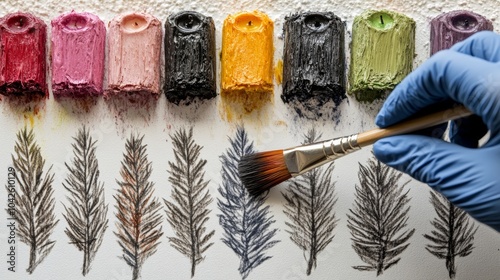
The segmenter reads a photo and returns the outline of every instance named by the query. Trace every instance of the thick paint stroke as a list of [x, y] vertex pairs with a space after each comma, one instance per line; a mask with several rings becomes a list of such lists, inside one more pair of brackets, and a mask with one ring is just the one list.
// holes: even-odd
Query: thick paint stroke
[[387, 92], [393, 89], [412, 69], [413, 60], [415, 51], [415, 24], [414, 20], [404, 15], [395, 12], [383, 10], [381, 11], [375, 11], [369, 10], [360, 15], [355, 17], [352, 30], [351, 61], [350, 65], [349, 82], [350, 86], [349, 93], [354, 94], [359, 101], [373, 102], [376, 99], [383, 98]]
[[250, 112], [271, 100], [273, 91], [273, 56], [274, 52], [273, 41], [273, 21], [265, 14], [258, 11], [252, 12], [241, 12], [227, 17], [224, 21], [222, 35], [221, 68], [221, 95], [224, 99], [242, 104], [245, 111]]
[[165, 93], [167, 100], [177, 105], [182, 102], [188, 105], [196, 98], [201, 99], [210, 99], [216, 97], [216, 80], [215, 27], [213, 19], [196, 12], [186, 11], [169, 16], [165, 24]]
[[51, 21], [52, 29], [52, 86], [54, 97], [72, 96], [75, 97], [92, 95], [93, 96], [103, 94], [104, 62], [106, 31], [104, 23], [95, 15], [88, 13], [83, 13], [70, 12], [61, 15]]
[[30, 14], [18, 12], [9, 14], [0, 19], [0, 94], [9, 95], [33, 95], [48, 96], [48, 91], [46, 81], [46, 52], [47, 26], [42, 20]]
[[118, 94], [124, 92], [131, 94], [135, 93], [158, 96], [160, 92], [160, 63], [161, 41], [162, 36], [161, 23], [158, 19], [148, 14], [138, 13], [128, 13], [115, 17], [109, 24], [108, 47], [108, 89], [105, 94]]
[[480, 15], [469, 11], [459, 10], [442, 14], [431, 20], [430, 41], [430, 49], [431, 55], [441, 50], [450, 48], [454, 44], [464, 40], [477, 32], [485, 30], [493, 31], [493, 25], [491, 21]]
[[345, 97], [345, 62], [344, 31], [345, 27], [340, 18], [329, 12], [318, 13], [314, 12], [307, 12], [286, 17], [284, 27], [283, 85], [282, 99], [285, 103], [294, 102], [299, 102], [309, 109], [321, 108], [326, 103], [332, 99], [337, 106]]

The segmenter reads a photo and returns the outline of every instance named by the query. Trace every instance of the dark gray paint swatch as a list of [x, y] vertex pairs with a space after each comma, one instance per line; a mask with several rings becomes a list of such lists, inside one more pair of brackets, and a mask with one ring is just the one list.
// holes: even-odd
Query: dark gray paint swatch
[[195, 98], [202, 99], [210, 99], [216, 96], [216, 79], [215, 28], [213, 19], [196, 12], [189, 11], [185, 11], [169, 16], [165, 24], [165, 93], [168, 100], [177, 105], [181, 103], [190, 104]]
[[300, 103], [310, 110], [320, 109], [322, 105], [331, 100], [337, 105], [346, 98], [345, 77], [345, 68], [344, 25], [340, 18], [329, 12], [307, 12], [286, 17], [284, 25], [284, 36], [283, 81], [283, 91], [281, 98], [285, 103], [292, 102]]

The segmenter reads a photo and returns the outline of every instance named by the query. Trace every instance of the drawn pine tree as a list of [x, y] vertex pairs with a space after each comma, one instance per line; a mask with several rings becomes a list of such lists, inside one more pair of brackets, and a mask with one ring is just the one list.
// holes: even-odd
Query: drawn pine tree
[[69, 172], [68, 177], [63, 184], [64, 188], [69, 192], [69, 206], [64, 205], [66, 212], [64, 216], [68, 224], [65, 231], [70, 240], [70, 243], [75, 245], [79, 251], [83, 251], [83, 258], [82, 273], [85, 277], [89, 271], [93, 260], [102, 242], [104, 234], [107, 228], [108, 220], [106, 217], [108, 208], [105, 203], [104, 188], [104, 184], [99, 181], [99, 173], [98, 162], [95, 154], [96, 150], [96, 142], [91, 138], [88, 130], [84, 127], [79, 129], [72, 145], [74, 157], [72, 161], [72, 165], [65, 164]]
[[398, 182], [402, 174], [374, 159], [369, 159], [367, 166], [359, 164], [360, 169], [358, 175], [361, 184], [355, 186], [355, 196], [354, 209], [350, 209], [348, 216], [348, 227], [351, 232], [353, 242], [352, 246], [361, 259], [368, 265], [353, 266], [354, 269], [365, 271], [376, 271], [378, 276], [401, 260], [399, 256], [409, 245], [408, 241], [415, 231], [406, 229], [410, 207], [406, 205], [409, 203], [408, 191], [403, 192], [404, 187], [408, 182], [399, 187]]
[[[314, 169], [295, 179], [289, 185], [289, 191], [282, 193], [286, 201], [284, 212], [292, 222], [284, 222], [289, 228], [290, 238], [298, 247], [304, 251], [304, 255], [307, 265], [306, 275], [310, 275], [313, 268], [317, 267], [317, 256], [331, 242], [334, 237], [333, 231], [337, 224], [337, 220], [333, 209], [337, 199], [335, 195], [335, 185], [332, 181], [332, 173], [335, 165], [331, 164], [325, 168], [320, 168]], [[311, 129], [304, 135], [305, 140], [302, 144], [307, 144], [316, 142], [320, 139], [321, 135], [317, 135], [315, 129]]]
[[164, 200], [167, 208], [166, 212], [168, 221], [176, 233], [176, 237], [168, 237], [171, 246], [190, 259], [191, 265], [191, 278], [195, 273], [195, 269], [197, 264], [204, 260], [204, 252], [214, 244], [208, 242], [214, 234], [214, 230], [206, 233], [207, 230], [205, 225], [208, 220], [210, 211], [207, 206], [213, 201], [207, 188], [209, 181], [204, 181], [204, 168], [207, 162], [199, 158], [202, 146], [196, 144], [193, 138], [193, 129], [191, 128], [187, 133], [185, 129], [177, 130], [171, 138], [172, 139], [175, 162], [169, 162], [170, 172], [169, 181], [173, 187], [171, 196], [176, 203]]
[[247, 134], [243, 128], [238, 127], [235, 138], [229, 140], [231, 147], [226, 150], [226, 153], [221, 156], [222, 168], [222, 185], [218, 188], [222, 198], [218, 200], [218, 207], [222, 213], [219, 216], [219, 222], [224, 231], [222, 242], [231, 248], [240, 259], [239, 272], [244, 280], [253, 269], [272, 257], [266, 253], [268, 250], [280, 241], [274, 240], [277, 229], [272, 229], [271, 226], [275, 221], [269, 212], [269, 206], [263, 206], [267, 193], [265, 193], [257, 197], [250, 196], [248, 192], [242, 184], [239, 178], [238, 167], [238, 162], [243, 155], [252, 153], [254, 152], [253, 143], [249, 143]]
[[434, 207], [437, 217], [430, 223], [436, 228], [429, 233], [423, 236], [433, 243], [426, 245], [426, 250], [438, 258], [446, 260], [446, 267], [448, 271], [450, 279], [454, 279], [456, 274], [455, 257], [465, 257], [472, 253], [474, 236], [478, 228], [475, 225], [464, 211], [456, 207], [443, 196], [435, 191], [431, 191], [431, 196], [430, 200]]
[[40, 148], [36, 142], [33, 131], [25, 128], [17, 132], [17, 139], [14, 150], [15, 156], [12, 155], [13, 164], [16, 171], [15, 176], [16, 181], [19, 187], [15, 189], [16, 202], [15, 219], [18, 225], [17, 232], [20, 241], [30, 246], [29, 264], [27, 271], [30, 275], [50, 252], [55, 245], [55, 241], [51, 240], [50, 236], [58, 222], [55, 217], [54, 210], [55, 204], [53, 184], [54, 174], [51, 174], [51, 168], [44, 174], [43, 170], [45, 162], [41, 154]]
[[117, 232], [114, 233], [118, 238], [118, 242], [123, 251], [122, 257], [125, 261], [133, 270], [133, 280], [138, 279], [140, 275], [141, 268], [146, 259], [155, 253], [162, 233], [161, 223], [162, 217], [160, 213], [161, 205], [157, 198], [153, 197], [154, 188], [153, 190], [154, 183], [148, 180], [152, 172], [152, 164], [148, 161], [147, 156], [146, 145], [141, 144], [144, 136], [140, 137], [132, 135], [126, 142], [126, 150], [122, 164], [120, 174], [123, 181], [116, 181], [120, 188], [114, 197], [116, 201]]

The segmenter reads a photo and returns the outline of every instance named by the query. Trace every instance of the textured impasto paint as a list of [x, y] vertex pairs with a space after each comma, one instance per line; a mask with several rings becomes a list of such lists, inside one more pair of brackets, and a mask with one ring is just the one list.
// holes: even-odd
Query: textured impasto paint
[[281, 97], [285, 103], [294, 102], [299, 102], [309, 109], [315, 109], [319, 108], [332, 99], [337, 106], [345, 97], [345, 68], [344, 25], [339, 17], [330, 12], [319, 13], [313, 12], [307, 12], [287, 17], [284, 26], [284, 44], [283, 93]]
[[186, 11], [169, 16], [165, 24], [165, 92], [167, 100], [175, 104], [183, 103], [188, 104], [192, 102], [195, 98], [202, 99], [210, 99], [216, 96], [216, 73], [215, 30], [215, 26], [212, 18], [208, 17], [196, 12]]
[[85, 96], [93, 96], [102, 94], [103, 90], [104, 64], [104, 60], [106, 29], [104, 23], [95, 15], [88, 13], [80, 13], [73, 12], [63, 14], [52, 20], [52, 35], [51, 39], [52, 43], [52, 86], [54, 97], [70, 96], [74, 97]]
[[355, 17], [352, 30], [351, 58], [349, 78], [349, 93], [354, 94], [359, 101], [373, 102], [376, 99], [383, 98], [387, 92], [391, 90], [412, 70], [412, 66], [415, 49], [415, 24], [414, 20], [404, 15], [395, 12], [383, 10], [379, 11], [369, 10], [360, 15]]
[[30, 95], [47, 96], [46, 71], [46, 41], [47, 37], [46, 32], [47, 27], [43, 21], [32, 15], [27, 13], [18, 12], [9, 14], [0, 19], [0, 93], [6, 95]]
[[465, 39], [477, 32], [485, 30], [493, 30], [492, 22], [480, 15], [469, 11], [459, 10], [439, 15], [431, 21], [431, 34], [430, 32], [431, 55], [441, 50], [450, 48], [452, 45]]
[[158, 96], [160, 92], [160, 59], [162, 32], [161, 29], [161, 22], [156, 18], [148, 14], [140, 13], [129, 13], [118, 16], [109, 23], [108, 48], [108, 86], [106, 94], [130, 93], [149, 94]]
[[221, 72], [221, 96], [227, 101], [241, 103], [246, 112], [250, 112], [259, 107], [264, 103], [271, 100], [273, 91], [273, 55], [274, 51], [273, 42], [273, 21], [265, 14], [258, 11], [252, 12], [241, 12], [227, 17], [224, 21], [222, 35]]

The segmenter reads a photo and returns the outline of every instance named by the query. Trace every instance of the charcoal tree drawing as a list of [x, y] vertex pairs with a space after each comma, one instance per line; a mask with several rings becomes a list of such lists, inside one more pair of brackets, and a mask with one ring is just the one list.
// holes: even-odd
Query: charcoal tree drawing
[[62, 186], [71, 194], [68, 196], [69, 206], [64, 205], [66, 213], [63, 215], [68, 224], [65, 231], [70, 240], [70, 243], [76, 246], [79, 251], [83, 251], [83, 258], [82, 273], [84, 276], [88, 274], [93, 260], [102, 242], [104, 234], [107, 228], [108, 219], [106, 218], [108, 207], [105, 203], [104, 188], [104, 184], [99, 181], [99, 171], [98, 162], [96, 156], [96, 143], [89, 134], [89, 130], [84, 127], [79, 129], [72, 145], [74, 157], [70, 165], [66, 163], [69, 174]]
[[376, 271], [377, 276], [381, 275], [384, 271], [397, 264], [400, 260], [400, 255], [409, 245], [408, 241], [414, 233], [416, 229], [407, 229], [408, 214], [410, 207], [406, 205], [409, 203], [408, 191], [404, 192], [404, 188], [407, 182], [400, 186], [398, 182], [402, 174], [374, 159], [369, 159], [367, 166], [359, 164], [360, 169], [358, 175], [361, 184], [355, 186], [355, 196], [354, 209], [350, 209], [348, 216], [348, 224], [352, 237], [352, 247], [366, 265], [353, 266], [353, 268], [362, 271]]
[[464, 211], [456, 207], [444, 197], [435, 191], [431, 191], [431, 196], [430, 200], [434, 208], [437, 215], [431, 223], [435, 229], [429, 234], [423, 236], [432, 242], [426, 245], [426, 250], [439, 259], [445, 259], [446, 266], [450, 279], [454, 279], [456, 275], [456, 271], [455, 258], [467, 256], [472, 253], [474, 236], [478, 228], [475, 225]]
[[253, 269], [272, 257], [266, 252], [272, 247], [280, 241], [274, 239], [277, 229], [270, 228], [275, 221], [269, 211], [269, 206], [264, 206], [264, 204], [267, 192], [257, 197], [250, 196], [248, 192], [242, 184], [239, 178], [238, 171], [238, 162], [243, 155], [252, 153], [254, 152], [253, 143], [249, 142], [246, 131], [242, 127], [238, 127], [235, 138], [229, 138], [230, 146], [221, 157], [222, 167], [222, 183], [219, 188], [219, 192], [222, 198], [218, 199], [218, 207], [222, 213], [219, 216], [219, 222], [224, 231], [222, 240], [224, 244], [231, 248], [240, 259], [239, 273], [244, 280]]
[[45, 161], [41, 154], [40, 148], [35, 140], [35, 136], [32, 129], [28, 131], [26, 127], [17, 133], [17, 138], [12, 157], [14, 167], [16, 171], [15, 176], [16, 182], [19, 187], [15, 188], [16, 204], [15, 215], [14, 217], [18, 225], [17, 232], [20, 241], [26, 244], [30, 247], [28, 273], [32, 274], [35, 269], [47, 256], [55, 245], [55, 241], [49, 238], [58, 222], [54, 213], [55, 202], [53, 185], [54, 175], [49, 167], [46, 173], [43, 172]]
[[116, 203], [117, 230], [115, 234], [118, 238], [118, 242], [123, 252], [122, 259], [132, 268], [133, 272], [132, 279], [134, 280], [140, 277], [141, 268], [146, 259], [155, 253], [159, 244], [159, 240], [163, 233], [161, 227], [162, 217], [160, 213], [161, 208], [161, 204], [158, 199], [153, 196], [154, 190], [154, 183], [149, 180], [152, 170], [152, 163], [148, 161], [147, 156], [146, 145], [142, 144], [144, 136], [141, 137], [132, 135], [126, 140], [126, 151], [122, 160], [120, 173], [122, 180], [116, 182], [119, 186], [118, 193], [114, 196]]
[[[284, 222], [289, 228], [290, 238], [298, 247], [304, 251], [304, 255], [307, 265], [306, 275], [310, 275], [313, 268], [317, 267], [317, 257], [320, 252], [325, 249], [334, 237], [333, 231], [337, 224], [337, 220], [333, 209], [337, 199], [335, 195], [335, 184], [332, 180], [332, 173], [335, 165], [331, 164], [324, 168], [320, 168], [314, 169], [295, 179], [289, 185], [289, 190], [282, 193], [285, 200], [285, 208], [284, 212], [291, 221]], [[315, 129], [311, 129], [304, 135], [305, 139], [304, 144], [314, 143], [320, 139], [321, 135], [317, 135]]]
[[171, 246], [190, 259], [191, 265], [191, 278], [195, 273], [196, 265], [203, 261], [206, 250], [214, 244], [210, 240], [214, 234], [214, 230], [207, 232], [206, 223], [209, 219], [209, 214], [211, 211], [208, 207], [213, 200], [207, 188], [209, 181], [205, 181], [204, 176], [204, 168], [207, 161], [199, 158], [202, 146], [196, 144], [193, 138], [193, 129], [188, 130], [180, 129], [171, 136], [175, 160], [174, 162], [169, 162], [169, 181], [172, 185], [172, 190], [171, 197], [175, 202], [164, 200], [167, 208], [166, 212], [168, 221], [175, 233], [177, 237], [168, 237]]

